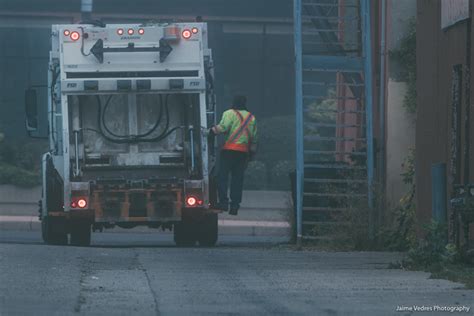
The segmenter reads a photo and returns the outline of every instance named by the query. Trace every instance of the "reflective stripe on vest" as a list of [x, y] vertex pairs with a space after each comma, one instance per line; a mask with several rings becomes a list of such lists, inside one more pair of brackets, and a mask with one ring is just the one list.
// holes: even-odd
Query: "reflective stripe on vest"
[[[240, 113], [238, 111], [234, 110], [234, 111], [239, 118], [240, 120], [240, 125], [228, 139], [224, 145], [224, 149], [228, 149], [232, 150], [243, 151], [248, 152], [248, 147], [250, 143], [250, 135], [248, 129], [248, 125], [253, 117], [254, 116], [250, 113], [249, 112], [247, 116], [244, 121], [244, 119]], [[238, 144], [236, 143], [244, 131], [247, 133], [248, 137], [248, 143], [246, 144]]]

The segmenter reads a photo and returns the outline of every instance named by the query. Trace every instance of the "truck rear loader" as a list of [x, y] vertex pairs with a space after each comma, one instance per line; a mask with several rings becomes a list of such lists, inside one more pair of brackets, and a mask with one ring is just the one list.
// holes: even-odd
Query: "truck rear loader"
[[[215, 245], [218, 233], [217, 212], [211, 208], [216, 195], [209, 174], [215, 162], [214, 146], [207, 136], [208, 123], [215, 124], [215, 98], [213, 90], [213, 62], [207, 39], [207, 27], [205, 23], [121, 24], [97, 24], [52, 25], [52, 48], [50, 54], [48, 84], [48, 129], [49, 151], [42, 156], [42, 197], [39, 203], [43, 238], [46, 243], [57, 244], [90, 245], [92, 231], [116, 227], [131, 228], [139, 225], [173, 230], [176, 245]], [[26, 91], [27, 130], [32, 133], [38, 128], [35, 89]]]

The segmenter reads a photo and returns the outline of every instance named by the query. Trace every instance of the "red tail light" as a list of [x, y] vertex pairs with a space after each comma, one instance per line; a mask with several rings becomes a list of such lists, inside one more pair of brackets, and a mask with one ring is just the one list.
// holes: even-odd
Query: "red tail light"
[[142, 35], [145, 33], [145, 30], [141, 28], [138, 30], [138, 32], [141, 36]]
[[186, 30], [183, 30], [182, 35], [184, 39], [188, 39], [192, 36], [192, 32], [188, 29], [184, 29]]
[[63, 36], [69, 36], [70, 35], [70, 31], [68, 30], [64, 30], [63, 34], [65, 35]]
[[78, 207], [81, 208], [85, 208], [87, 205], [87, 201], [84, 199], [79, 199], [77, 202]]
[[197, 34], [199, 31], [199, 29], [195, 27], [192, 28], [192, 33], [195, 34]]
[[76, 31], [75, 31], [71, 33], [70, 36], [71, 40], [76, 41], [80, 38], [80, 34]]
[[195, 206], [197, 203], [197, 199], [195, 197], [191, 196], [186, 199], [186, 204], [189, 206]]
[[128, 29], [128, 33], [129, 35], [133, 35], [134, 34], [134, 30], [132, 29]]
[[72, 198], [71, 203], [71, 208], [76, 209], [78, 208], [83, 209], [87, 207], [88, 206], [88, 202], [87, 199], [82, 197], [79, 198], [75, 197], [77, 198]]
[[120, 29], [117, 29], [117, 34], [119, 35], [123, 35], [124, 34], [124, 30], [122, 28], [118, 28]]

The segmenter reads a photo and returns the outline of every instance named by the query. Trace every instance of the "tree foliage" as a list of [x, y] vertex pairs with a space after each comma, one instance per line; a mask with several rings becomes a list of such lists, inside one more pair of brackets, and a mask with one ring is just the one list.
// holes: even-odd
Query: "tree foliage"
[[0, 184], [10, 184], [25, 187], [31, 187], [40, 184], [39, 168], [40, 166], [40, 153], [44, 151], [44, 143], [42, 142], [21, 143], [5, 140], [0, 136]]
[[408, 31], [401, 40], [399, 49], [395, 49], [390, 52], [390, 57], [396, 61], [397, 61], [401, 68], [401, 71], [399, 75], [399, 79], [407, 83], [407, 91], [404, 97], [404, 106], [408, 113], [416, 114], [416, 49], [416, 22], [413, 18], [409, 24]]

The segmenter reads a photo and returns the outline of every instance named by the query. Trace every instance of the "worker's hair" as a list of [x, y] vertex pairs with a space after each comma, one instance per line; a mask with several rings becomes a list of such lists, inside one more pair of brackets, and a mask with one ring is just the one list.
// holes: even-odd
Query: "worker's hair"
[[246, 104], [247, 102], [247, 97], [244, 95], [235, 95], [233, 99], [232, 105], [232, 109], [241, 110], [247, 110]]

